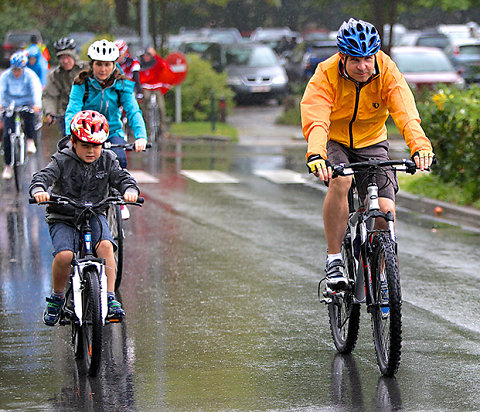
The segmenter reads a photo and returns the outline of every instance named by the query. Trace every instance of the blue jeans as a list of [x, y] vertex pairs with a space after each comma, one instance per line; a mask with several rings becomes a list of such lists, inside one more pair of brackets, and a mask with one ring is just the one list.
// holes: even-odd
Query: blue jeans
[[[127, 158], [125, 150], [121, 148], [112, 148], [109, 150], [112, 150], [117, 156], [121, 167], [125, 169], [127, 168]], [[113, 144], [124, 144], [126, 143], [125, 139], [117, 135], [118, 136], [111, 136], [106, 140], [109, 142]]]

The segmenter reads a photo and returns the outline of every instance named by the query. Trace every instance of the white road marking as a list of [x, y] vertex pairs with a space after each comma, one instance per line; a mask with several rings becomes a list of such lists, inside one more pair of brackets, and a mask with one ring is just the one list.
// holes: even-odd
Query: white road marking
[[130, 174], [134, 177], [138, 184], [153, 183], [157, 183], [160, 181], [159, 180], [150, 174], [144, 171], [140, 170], [129, 170]]
[[200, 170], [181, 170], [180, 174], [199, 183], [239, 183], [238, 179], [232, 177], [225, 173], [213, 170], [208, 171]]
[[303, 184], [308, 182], [308, 180], [304, 178], [302, 174], [286, 169], [281, 169], [279, 170], [256, 170], [254, 173], [255, 175], [260, 176], [274, 183], [279, 184]]

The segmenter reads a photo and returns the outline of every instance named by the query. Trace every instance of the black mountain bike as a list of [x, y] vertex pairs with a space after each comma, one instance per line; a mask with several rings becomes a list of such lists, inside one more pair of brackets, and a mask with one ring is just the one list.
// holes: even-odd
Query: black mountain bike
[[[367, 197], [363, 204], [358, 201], [358, 207], [355, 208], [355, 184], [349, 190], [348, 201], [350, 214], [344, 239], [341, 247], [341, 251], [345, 265], [346, 275], [349, 279], [349, 286], [343, 291], [332, 292], [322, 291], [322, 280], [319, 285], [318, 292], [320, 300], [328, 305], [330, 326], [335, 346], [340, 353], [352, 353], [357, 341], [360, 318], [360, 304], [365, 303], [371, 316], [374, 342], [377, 360], [381, 373], [386, 376], [393, 376], [397, 371], [400, 363], [402, 339], [401, 307], [402, 303], [393, 212], [384, 213], [380, 211], [378, 196], [377, 174], [384, 173], [389, 169], [414, 174], [417, 170], [414, 162], [410, 160], [394, 160], [382, 161], [373, 159], [363, 162], [333, 166], [334, 177], [353, 175], [357, 178], [359, 172], [365, 173], [368, 180]], [[380, 219], [387, 223], [388, 230], [374, 228], [375, 219]]]
[[[116, 266], [116, 276], [115, 289], [119, 288], [121, 284], [123, 272], [124, 241], [125, 237], [125, 232], [123, 226], [123, 220], [121, 216], [121, 204], [111, 204], [108, 209], [107, 216], [108, 224], [113, 238], [117, 246], [117, 248], [114, 254]], [[113, 144], [109, 142], [104, 142], [104, 149], [121, 148], [127, 151], [133, 151], [135, 147], [134, 143], [117, 144]], [[111, 195], [117, 196], [120, 194], [113, 189]], [[148, 142], [146, 148], [151, 148], [152, 144]]]
[[[60, 325], [72, 324], [72, 343], [74, 347], [75, 358], [79, 361], [83, 361], [89, 376], [96, 376], [99, 370], [101, 359], [103, 325], [112, 322], [117, 322], [121, 319], [107, 319], [108, 310], [107, 301], [107, 283], [104, 260], [95, 256], [94, 244], [92, 246], [92, 230], [91, 225], [92, 219], [98, 219], [97, 214], [111, 204], [129, 204], [139, 206], [143, 203], [143, 198], [138, 198], [137, 203], [125, 202], [121, 197], [108, 197], [95, 205], [89, 202], [78, 202], [67, 197], [51, 195], [49, 202], [42, 202], [37, 204], [54, 204], [69, 205], [80, 211], [76, 224], [79, 233], [78, 250], [74, 253], [69, 281], [66, 288], [65, 301], [60, 318]], [[36, 203], [35, 198], [30, 198], [29, 203]]]

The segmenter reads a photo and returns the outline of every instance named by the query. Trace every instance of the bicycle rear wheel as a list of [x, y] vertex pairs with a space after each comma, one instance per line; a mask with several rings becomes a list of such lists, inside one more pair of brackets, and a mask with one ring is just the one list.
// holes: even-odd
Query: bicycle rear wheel
[[401, 304], [401, 293], [397, 258], [394, 243], [386, 233], [376, 234], [373, 240], [373, 258], [371, 262], [372, 277], [373, 303], [370, 309], [372, 320], [373, 335], [378, 364], [382, 375], [392, 377], [397, 371], [400, 363], [402, 339]]
[[22, 191], [24, 180], [24, 175], [26, 150], [25, 143], [22, 139], [18, 138], [14, 138], [13, 141], [14, 148], [13, 153], [14, 156], [13, 163], [15, 186], [18, 192]]
[[[329, 320], [332, 337], [338, 352], [346, 354], [352, 352], [357, 341], [360, 321], [360, 304], [354, 302], [354, 288], [332, 296], [332, 302], [328, 304]], [[346, 274], [350, 279], [354, 279], [352, 260], [349, 237], [346, 235], [341, 247], [341, 251], [345, 265]]]
[[124, 238], [123, 221], [121, 217], [121, 207], [118, 205], [110, 205], [108, 212], [108, 224], [113, 238], [117, 246], [117, 248], [114, 254], [116, 269], [116, 274], [115, 289], [119, 288], [121, 283], [123, 271], [123, 256]]
[[87, 371], [90, 376], [96, 376], [100, 366], [102, 347], [102, 336], [103, 326], [101, 308], [101, 303], [99, 279], [99, 275], [96, 269], [87, 269], [84, 274], [85, 288], [83, 292], [83, 320], [80, 332], [78, 338], [82, 339], [78, 347], [83, 350], [83, 357]]

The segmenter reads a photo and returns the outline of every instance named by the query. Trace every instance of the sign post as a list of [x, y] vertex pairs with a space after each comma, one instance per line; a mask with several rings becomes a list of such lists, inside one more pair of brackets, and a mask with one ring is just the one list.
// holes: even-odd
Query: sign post
[[180, 124], [182, 120], [181, 111], [181, 84], [187, 75], [188, 67], [186, 57], [182, 53], [178, 52], [173, 52], [168, 55], [165, 59], [171, 70], [174, 75], [174, 78], [172, 84], [177, 86], [175, 89], [175, 122]]

